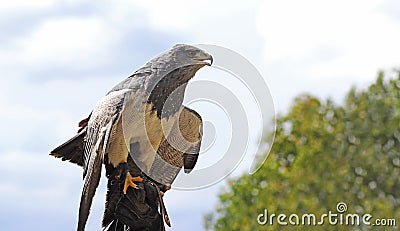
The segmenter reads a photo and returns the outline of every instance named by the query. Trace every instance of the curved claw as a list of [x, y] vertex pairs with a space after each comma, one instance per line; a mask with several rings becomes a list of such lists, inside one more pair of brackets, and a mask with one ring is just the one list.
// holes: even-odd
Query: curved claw
[[129, 186], [133, 187], [135, 189], [139, 189], [137, 185], [137, 184], [133, 183], [136, 182], [142, 182], [143, 180], [140, 176], [134, 177], [132, 177], [130, 173], [127, 171], [124, 185], [123, 192], [125, 195], [126, 193], [126, 192]]

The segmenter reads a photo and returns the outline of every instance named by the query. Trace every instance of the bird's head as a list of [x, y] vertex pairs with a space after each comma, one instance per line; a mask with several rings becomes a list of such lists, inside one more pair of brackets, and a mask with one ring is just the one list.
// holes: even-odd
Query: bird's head
[[204, 51], [194, 46], [182, 44], [177, 44], [167, 51], [146, 64], [151, 67], [151, 70], [155, 70], [154, 74], [150, 76], [152, 78], [148, 82], [146, 88], [150, 94], [148, 102], [152, 102], [154, 109], [157, 109], [157, 114], [160, 118], [162, 113], [170, 115], [176, 112], [180, 107], [182, 103], [186, 86], [189, 80], [194, 77], [194, 76], [198, 70], [205, 66], [211, 66], [213, 59], [211, 55]]
[[194, 46], [183, 44], [178, 44], [174, 46], [173, 46], [170, 52], [171, 55], [176, 62], [182, 66], [194, 66], [198, 68], [200, 68], [207, 65], [207, 66], [211, 66], [213, 62], [213, 58], [211, 55], [204, 51]]

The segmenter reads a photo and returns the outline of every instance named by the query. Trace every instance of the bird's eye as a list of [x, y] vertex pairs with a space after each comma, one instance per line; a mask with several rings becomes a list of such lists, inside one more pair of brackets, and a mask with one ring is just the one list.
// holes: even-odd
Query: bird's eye
[[191, 57], [194, 57], [196, 53], [195, 51], [189, 51], [188, 55]]

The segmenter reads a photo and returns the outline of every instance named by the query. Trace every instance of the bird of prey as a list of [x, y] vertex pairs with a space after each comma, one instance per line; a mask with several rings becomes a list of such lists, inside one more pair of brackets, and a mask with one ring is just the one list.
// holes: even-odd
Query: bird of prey
[[97, 102], [89, 117], [80, 122], [80, 129], [77, 135], [51, 152], [53, 156], [62, 158], [82, 166], [84, 170], [83, 176], [84, 182], [80, 204], [77, 231], [84, 230], [94, 195], [101, 176], [102, 162], [106, 168], [106, 176], [115, 178], [108, 180], [123, 180], [121, 187], [123, 194], [138, 188], [137, 184], [144, 180], [141, 176], [130, 172], [127, 166], [131, 159], [144, 175], [161, 184], [167, 184], [172, 183], [181, 167], [185, 167], [185, 172], [190, 172], [196, 163], [201, 141], [201, 117], [192, 110], [182, 106], [183, 99], [187, 83], [201, 67], [212, 64], [212, 56], [197, 47], [180, 44], [174, 46], [170, 50], [151, 60], [130, 76], [118, 84], [105, 96]]

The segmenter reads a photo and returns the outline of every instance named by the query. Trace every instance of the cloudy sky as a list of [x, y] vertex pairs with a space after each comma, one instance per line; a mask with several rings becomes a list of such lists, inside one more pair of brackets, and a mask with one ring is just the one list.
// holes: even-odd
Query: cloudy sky
[[[278, 112], [285, 112], [296, 95], [306, 92], [325, 98], [330, 97], [338, 103], [342, 102], [345, 92], [353, 85], [362, 88], [373, 81], [379, 69], [389, 70], [400, 65], [400, 2], [395, 0], [352, 0], [320, 1], [314, 0], [294, 1], [216, 1], [206, 0], [193, 2], [183, 1], [132, 1], [44, 0], [30, 1], [16, 0], [10, 1], [0, 0], [0, 122], [4, 132], [0, 134], [0, 154], [2, 166], [0, 170], [0, 222], [3, 230], [71, 230], [75, 228], [81, 188], [81, 168], [48, 157], [49, 151], [76, 133], [77, 122], [88, 114], [97, 100], [113, 86], [153, 57], [177, 43], [202, 43], [215, 44], [232, 49], [245, 57], [259, 69], [269, 86]], [[187, 227], [202, 231], [202, 215], [212, 209], [216, 202], [216, 195], [224, 184], [222, 183], [197, 191], [172, 191], [166, 194], [166, 202], [174, 230], [183, 230]], [[88, 224], [88, 230], [99, 230], [104, 201], [105, 185], [103, 181], [99, 188]]]

